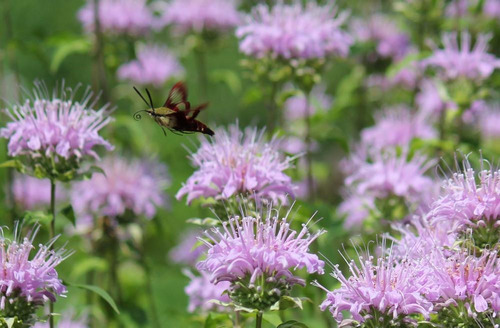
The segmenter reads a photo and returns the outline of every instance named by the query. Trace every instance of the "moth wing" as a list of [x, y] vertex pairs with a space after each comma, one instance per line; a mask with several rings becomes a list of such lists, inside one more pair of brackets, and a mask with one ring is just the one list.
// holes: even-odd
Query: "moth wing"
[[183, 82], [179, 82], [174, 85], [170, 91], [167, 99], [163, 107], [166, 107], [175, 110], [175, 111], [189, 109], [189, 102], [187, 102], [187, 90], [185, 85]]

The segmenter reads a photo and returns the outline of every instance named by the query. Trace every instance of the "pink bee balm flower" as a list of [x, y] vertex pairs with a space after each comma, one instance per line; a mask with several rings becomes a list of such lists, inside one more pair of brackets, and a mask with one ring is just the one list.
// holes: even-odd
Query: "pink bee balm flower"
[[186, 33], [193, 31], [198, 33], [204, 31], [212, 31], [223, 32], [233, 28], [240, 23], [240, 14], [237, 10], [237, 1], [233, 0], [173, 0], [168, 2], [159, 2], [158, 5], [162, 12], [160, 20], [164, 25], [171, 25], [177, 30], [182, 33]]
[[187, 194], [187, 202], [190, 203], [195, 199], [202, 197], [206, 198], [225, 199], [242, 194], [250, 193], [259, 198], [264, 198], [274, 201], [286, 202], [287, 196], [294, 196], [294, 187], [290, 177], [283, 172], [291, 167], [292, 158], [283, 156], [279, 149], [281, 140], [274, 138], [269, 142], [264, 141], [263, 130], [259, 131], [255, 128], [246, 129], [243, 133], [236, 124], [228, 128], [228, 131], [219, 128], [212, 139], [201, 138], [201, 145], [197, 152], [191, 155], [191, 160], [194, 166], [198, 168], [177, 193], [176, 197], [178, 200]]
[[383, 149], [389, 147], [401, 146], [405, 147], [409, 145], [412, 140], [416, 138], [425, 139], [431, 139], [436, 137], [436, 132], [430, 124], [425, 119], [422, 115], [414, 115], [408, 107], [396, 107], [387, 109], [382, 112], [375, 115], [375, 126], [364, 129], [361, 133], [361, 142], [368, 147], [373, 147], [377, 149]]
[[[145, 0], [100, 0], [98, 11], [99, 21], [102, 31], [107, 34], [117, 35], [124, 34], [134, 36], [144, 35], [157, 25], [152, 12], [148, 7]], [[92, 32], [94, 29], [94, 9], [93, 0], [87, 0], [86, 4], [78, 13], [78, 18], [87, 32]]]
[[16, 239], [11, 241], [2, 236], [0, 238], [0, 261], [2, 269], [0, 273], [0, 316], [4, 318], [15, 317], [26, 324], [30, 323], [37, 308], [47, 301], [56, 301], [56, 296], [64, 296], [66, 288], [58, 277], [56, 267], [71, 254], [62, 249], [55, 251], [50, 249], [57, 238], [52, 239], [47, 245], [38, 245], [38, 250], [34, 256], [30, 253], [37, 248], [34, 244], [34, 239], [38, 231], [39, 227], [24, 238], [20, 238], [18, 234], [20, 227], [16, 227]]
[[205, 247], [201, 245], [196, 245], [199, 243], [198, 236], [202, 233], [194, 228], [183, 235], [179, 244], [172, 249], [169, 253], [169, 257], [172, 262], [180, 264], [188, 265], [194, 267], [197, 262], [202, 254], [206, 251]]
[[392, 19], [380, 14], [371, 15], [368, 20], [361, 20], [363, 19], [354, 20], [351, 27], [352, 32], [356, 39], [363, 42], [370, 41], [375, 42], [376, 46], [376, 51], [379, 56], [383, 58], [392, 58], [395, 60], [401, 60], [407, 55], [410, 50], [411, 43], [409, 38], [406, 34], [401, 32], [401, 30]]
[[487, 52], [488, 48], [488, 43], [491, 37], [488, 35], [478, 35], [475, 45], [471, 48], [471, 35], [467, 32], [463, 32], [460, 39], [460, 46], [459, 46], [456, 32], [443, 34], [442, 39], [444, 49], [436, 49], [432, 55], [422, 61], [423, 66], [435, 68], [442, 79], [447, 80], [453, 80], [459, 78], [466, 78], [479, 82], [489, 77], [496, 69], [500, 67], [500, 60], [493, 55]]
[[122, 65], [118, 68], [117, 75], [120, 80], [127, 80], [139, 85], [152, 85], [159, 88], [165, 84], [170, 79], [182, 76], [185, 71], [175, 56], [165, 47], [158, 45], [146, 45], [139, 48], [137, 54], [137, 59]]
[[8, 139], [8, 155], [13, 156], [27, 156], [33, 159], [39, 159], [44, 157], [53, 158], [57, 162], [66, 161], [70, 162], [79, 161], [86, 156], [98, 158], [95, 150], [96, 146], [102, 146], [109, 151], [113, 149], [110, 143], [97, 133], [112, 120], [108, 115], [107, 106], [97, 110], [93, 110], [92, 93], [87, 89], [82, 101], [74, 101], [76, 89], [67, 96], [64, 89], [59, 98], [55, 94], [51, 97], [44, 97], [45, 86], [39, 84], [34, 92], [34, 99], [25, 100], [24, 104], [15, 105], [5, 111], [11, 120], [6, 127], [0, 129], [0, 137]]
[[75, 210], [82, 218], [91, 215], [107, 216], [113, 218], [124, 215], [130, 210], [134, 215], [152, 218], [156, 213], [157, 207], [163, 207], [167, 205], [167, 201], [164, 196], [164, 190], [169, 184], [169, 180], [165, 166], [158, 163], [138, 160], [128, 160], [118, 157], [110, 157], [103, 160], [101, 166], [104, 174], [94, 173], [91, 179], [74, 184], [71, 194], [72, 203]]
[[[500, 234], [500, 170], [494, 169], [481, 169], [477, 174], [466, 159], [464, 162], [464, 170], [453, 174], [452, 178], [445, 180], [443, 184], [443, 189], [441, 197], [433, 203], [429, 212], [431, 224], [443, 223], [449, 225], [451, 231], [464, 232], [468, 229], [472, 230], [476, 245], [482, 247], [488, 247], [498, 242]], [[482, 164], [489, 165], [486, 161]]]
[[[309, 248], [312, 242], [322, 234], [323, 229], [311, 235], [306, 224], [302, 225], [302, 230], [296, 231], [291, 228], [287, 216], [281, 219], [275, 216], [273, 208], [268, 208], [266, 218], [246, 216], [242, 217], [231, 217], [228, 222], [223, 222], [223, 229], [215, 228], [210, 232], [206, 232], [208, 252], [205, 260], [199, 262], [197, 266], [199, 270], [204, 270], [211, 274], [211, 282], [216, 283], [227, 281], [231, 283], [230, 298], [242, 305], [263, 310], [277, 302], [293, 285], [298, 284], [304, 285], [304, 280], [293, 275], [292, 271], [306, 267], [308, 273], [323, 273], [324, 262], [320, 260], [317, 255], [310, 252]], [[244, 288], [240, 288], [241, 284], [257, 293], [256, 299], [247, 299], [252, 292]]]
[[480, 114], [479, 123], [479, 130], [484, 140], [500, 140], [500, 105], [494, 105], [488, 107], [484, 112]]
[[500, 0], [486, 0], [484, 3], [483, 7], [483, 11], [486, 16], [493, 18], [500, 19]]
[[353, 319], [359, 322], [369, 321], [374, 327], [387, 326], [391, 323], [398, 327], [398, 323], [411, 322], [411, 314], [420, 314], [428, 319], [433, 310], [433, 303], [427, 299], [433, 292], [433, 284], [426, 273], [427, 267], [413, 261], [397, 261], [391, 250], [386, 250], [384, 245], [380, 254], [388, 254], [374, 260], [373, 256], [368, 255], [367, 257], [360, 255], [357, 264], [354, 260], [348, 261], [350, 277], [344, 275], [338, 265], [334, 265], [332, 276], [340, 282], [341, 287], [331, 292], [317, 283], [314, 284], [327, 292], [327, 297], [320, 307], [322, 311], [329, 308], [336, 321], [340, 324], [344, 319], [343, 311], [350, 311]]
[[424, 80], [421, 84], [420, 88], [420, 92], [416, 96], [416, 103], [419, 109], [425, 116], [434, 118], [438, 118], [441, 112], [448, 109], [457, 110], [457, 105], [451, 102], [444, 102], [441, 96], [437, 85], [435, 81], [429, 80]]
[[469, 10], [469, 6], [472, 5], [472, 4], [470, 0], [454, 0], [448, 4], [445, 9], [445, 13], [447, 17], [451, 17], [453, 18], [466, 16]]
[[238, 27], [236, 34], [240, 41], [240, 51], [247, 55], [259, 58], [267, 56], [288, 59], [319, 59], [333, 55], [346, 57], [353, 40], [341, 27], [347, 16], [343, 13], [338, 14], [337, 10], [333, 3], [322, 6], [309, 1], [304, 7], [300, 1], [296, 0], [289, 4], [279, 1], [271, 8], [263, 4], [259, 4], [253, 9], [251, 14], [245, 17], [245, 22]]
[[[73, 313], [72, 311], [66, 312], [61, 315], [61, 319], [57, 321], [56, 327], [59, 328], [88, 328], [87, 319], [85, 316], [77, 320], [73, 318]], [[48, 322], [40, 323], [42, 322], [38, 322], [32, 327], [35, 328], [50, 328], [50, 326]]]
[[204, 271], [200, 272], [200, 276], [196, 276], [189, 271], [185, 271], [185, 273], [191, 280], [185, 289], [185, 293], [188, 295], [189, 299], [188, 312], [194, 312], [197, 310], [204, 312], [214, 311], [215, 310], [221, 312], [226, 311], [229, 309], [210, 301], [218, 301], [226, 303], [230, 302], [229, 296], [223, 292], [229, 290], [230, 283], [225, 281], [215, 284], [210, 281], [210, 275]]
[[[49, 179], [39, 179], [25, 175], [15, 174], [12, 186], [12, 191], [16, 204], [25, 210], [43, 209], [47, 209], [50, 204], [50, 192], [51, 187]], [[56, 202], [64, 200], [64, 191], [63, 186], [58, 184], [56, 190]]]
[[369, 217], [370, 211], [375, 209], [374, 199], [372, 197], [365, 195], [359, 195], [352, 193], [347, 192], [348, 195], [344, 198], [344, 201], [340, 204], [338, 208], [338, 212], [340, 215], [345, 217], [344, 226], [347, 229], [352, 229], [361, 226], [364, 221]]

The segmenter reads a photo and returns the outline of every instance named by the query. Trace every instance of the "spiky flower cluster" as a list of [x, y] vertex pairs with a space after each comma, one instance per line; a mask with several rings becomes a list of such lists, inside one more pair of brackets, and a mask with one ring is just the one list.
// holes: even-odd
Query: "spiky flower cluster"
[[55, 93], [51, 98], [43, 85], [38, 85], [34, 92], [34, 98], [26, 101], [22, 104], [14, 105], [5, 111], [11, 120], [6, 127], [0, 129], [0, 137], [8, 139], [8, 154], [13, 157], [23, 156], [36, 173], [41, 172], [46, 176], [56, 176], [61, 177], [66, 171], [78, 168], [82, 159], [86, 157], [98, 158], [95, 147], [102, 146], [109, 151], [113, 149], [111, 144], [99, 135], [99, 131], [111, 121], [106, 106], [97, 111], [93, 109], [96, 103], [92, 98], [91, 92], [87, 89], [82, 101], [74, 101], [76, 90], [67, 95], [67, 91], [63, 87], [59, 96]]
[[200, 147], [197, 152], [191, 155], [191, 160], [194, 166], [198, 168], [177, 193], [176, 198], [180, 199], [187, 194], [187, 202], [190, 203], [195, 199], [202, 197], [204, 198], [225, 199], [242, 194], [253, 194], [256, 198], [282, 202], [286, 202], [287, 196], [294, 196], [294, 187], [290, 177], [283, 172], [291, 167], [292, 158], [285, 158], [279, 150], [279, 139], [275, 138], [269, 142], [264, 141], [263, 130], [259, 131], [255, 128], [249, 128], [242, 132], [237, 125], [232, 125], [228, 130], [218, 129], [212, 139], [202, 138]]
[[320, 260], [317, 255], [310, 252], [309, 247], [324, 231], [320, 230], [312, 235], [307, 225], [303, 225], [301, 231], [296, 231], [291, 228], [286, 216], [280, 219], [275, 213], [273, 209], [269, 208], [265, 218], [248, 216], [240, 217], [236, 216], [231, 218], [228, 222], [224, 222], [222, 230], [217, 228], [205, 233], [207, 238], [205, 242], [208, 248], [206, 259], [198, 263], [198, 269], [209, 272], [211, 276], [211, 281], [216, 284], [227, 281], [231, 284], [229, 294], [232, 300], [241, 306], [262, 310], [266, 310], [289, 292], [293, 285], [298, 284], [304, 285], [304, 280], [296, 276], [292, 272], [297, 269], [306, 268], [308, 273], [323, 273], [324, 262]]
[[74, 184], [71, 194], [73, 207], [79, 215], [82, 225], [91, 224], [93, 215], [106, 216], [112, 218], [123, 216], [130, 213], [136, 216], [143, 216], [151, 219], [156, 213], [157, 207], [164, 207], [167, 203], [163, 193], [169, 182], [166, 167], [153, 161], [129, 160], [115, 156], [103, 159], [101, 167], [104, 173], [94, 173], [91, 179]]
[[[464, 161], [464, 170], [461, 172], [454, 173], [452, 178], [444, 181], [442, 196], [436, 201], [432, 205], [429, 215], [431, 224], [443, 223], [450, 227], [451, 231], [467, 234], [470, 231], [476, 246], [483, 248], [488, 245], [493, 246], [499, 242], [500, 230], [500, 170], [491, 168], [489, 169], [482, 168], [477, 174], [468, 161]], [[482, 165], [489, 165], [486, 161]]]
[[222, 32], [235, 27], [240, 21], [240, 15], [237, 9], [237, 1], [233, 0], [174, 0], [172, 1], [159, 3], [162, 13], [160, 20], [163, 25], [172, 25], [178, 32], [187, 33], [192, 31], [199, 33], [203, 31]]
[[158, 88], [164, 85], [171, 78], [181, 76], [185, 71], [177, 59], [166, 47], [158, 45], [144, 45], [138, 49], [137, 55], [137, 59], [131, 61], [122, 65], [118, 68], [117, 75], [119, 79], [131, 81], [136, 84], [141, 85], [152, 85]]
[[266, 57], [290, 59], [314, 59], [323, 58], [333, 55], [346, 56], [352, 43], [352, 38], [340, 28], [346, 18], [345, 14], [339, 13], [333, 3], [322, 6], [310, 1], [304, 7], [300, 1], [294, 1], [289, 5], [280, 0], [272, 8], [263, 4], [258, 4], [246, 18], [244, 23], [238, 27], [236, 34], [240, 40], [240, 50], [247, 55], [259, 58]]
[[[157, 25], [151, 9], [147, 5], [145, 0], [99, 0], [98, 16], [99, 22], [101, 28], [104, 33], [114, 35], [118, 35], [122, 34], [134, 36], [144, 35]], [[78, 13], [78, 18], [87, 32], [94, 32], [95, 16], [94, 0], [87, 0], [86, 4]]]
[[66, 288], [58, 277], [56, 267], [70, 254], [63, 249], [56, 251], [50, 250], [56, 239], [51, 240], [47, 245], [39, 245], [36, 253], [32, 258], [31, 253], [35, 248], [34, 241], [38, 227], [29, 235], [23, 238], [17, 236], [18, 231], [16, 226], [16, 240], [10, 240], [1, 235], [0, 240], [0, 261], [2, 269], [0, 273], [0, 318], [16, 318], [28, 325], [33, 322], [35, 311], [47, 301], [56, 301], [57, 296], [64, 296]]
[[370, 255], [365, 256], [360, 255], [358, 261], [352, 260], [348, 261], [349, 270], [351, 274], [348, 278], [343, 274], [338, 265], [334, 266], [332, 276], [340, 282], [341, 287], [333, 291], [329, 291], [317, 283], [315, 284], [327, 292], [327, 297], [320, 307], [323, 311], [328, 308], [337, 322], [341, 323], [344, 319], [343, 311], [348, 311], [352, 314], [352, 318], [358, 322], [370, 321], [372, 326], [379, 327], [398, 326], [412, 323], [410, 315], [415, 314], [420, 314], [428, 320], [433, 309], [433, 304], [428, 298], [437, 298], [433, 290], [435, 286], [425, 271], [430, 269], [420, 263], [409, 261], [397, 261], [391, 250], [385, 249], [384, 241], [381, 254], [389, 253], [376, 259]]
[[436, 49], [432, 55], [421, 62], [426, 67], [431, 67], [436, 69], [440, 77], [445, 80], [452, 80], [460, 78], [464, 78], [480, 82], [488, 77], [493, 73], [495, 69], [500, 68], [500, 60], [492, 54], [488, 53], [488, 42], [492, 36], [479, 34], [473, 48], [471, 44], [471, 35], [467, 32], [463, 32], [459, 41], [456, 33], [447, 33], [442, 35], [443, 49]]
[[229, 282], [225, 281], [214, 284], [210, 279], [210, 275], [204, 271], [200, 272], [200, 276], [195, 276], [191, 271], [185, 271], [185, 274], [191, 279], [189, 283], [185, 288], [185, 292], [189, 298], [188, 312], [195, 312], [197, 309], [203, 312], [207, 312], [212, 310], [216, 310], [220, 312], [227, 310], [228, 308], [218, 304], [212, 301], [219, 301], [225, 303], [229, 303], [230, 301], [229, 296], [225, 292], [229, 290], [230, 284]]
[[418, 115], [411, 112], [409, 108], [405, 107], [389, 108], [379, 113], [375, 117], [375, 125], [364, 129], [361, 133], [361, 142], [367, 147], [373, 147], [380, 150], [388, 147], [403, 146], [407, 146], [414, 138], [429, 139], [436, 137], [436, 132], [423, 115]]

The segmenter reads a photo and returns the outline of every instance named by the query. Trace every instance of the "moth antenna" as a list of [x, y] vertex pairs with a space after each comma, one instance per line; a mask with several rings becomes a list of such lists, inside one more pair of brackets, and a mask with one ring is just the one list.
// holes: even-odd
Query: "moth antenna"
[[147, 88], [145, 89], [149, 99], [152, 111], [153, 111], [154, 114], [155, 112], [154, 106], [151, 95], [148, 89]]
[[138, 89], [134, 86], [133, 88], [140, 97], [146, 104], [148, 106], [150, 105], [143, 96]]

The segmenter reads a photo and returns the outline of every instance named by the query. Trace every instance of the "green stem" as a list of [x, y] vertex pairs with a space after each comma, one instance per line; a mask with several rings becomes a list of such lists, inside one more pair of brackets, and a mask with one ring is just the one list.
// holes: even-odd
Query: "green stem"
[[304, 119], [305, 120], [306, 132], [305, 138], [306, 150], [306, 163], [307, 177], [308, 195], [310, 200], [314, 200], [315, 196], [313, 175], [312, 168], [311, 140], [311, 115], [310, 96], [310, 92], [306, 92], [305, 95], [306, 103], [305, 101], [306, 109]]
[[195, 54], [198, 73], [198, 80], [200, 92], [202, 100], [202, 101], [206, 101], [208, 97], [207, 94], [208, 83], [207, 74], [207, 67], [206, 62], [205, 51], [202, 49], [196, 49], [194, 52]]
[[160, 322], [153, 291], [154, 291], [152, 281], [151, 269], [147, 262], [146, 256], [145, 245], [144, 241], [146, 236], [144, 232], [142, 238], [142, 243], [140, 252], [141, 260], [142, 265], [145, 272], [146, 285], [151, 311], [153, 327], [157, 328], [161, 328], [161, 324]]
[[[50, 239], [52, 240], [55, 236], [55, 229], [56, 213], [55, 204], [56, 186], [55, 182], [52, 178], [50, 181], [51, 185], [50, 204], [50, 210], [52, 217], [52, 219], [50, 223]], [[52, 314], [54, 313], [54, 305], [53, 301], [50, 301], [50, 305], [49, 306], [50, 310], [49, 319], [49, 324], [50, 328], [54, 328], [54, 318]], [[51, 249], [54, 248], [52, 244]]]
[[278, 117], [277, 109], [278, 110], [275, 98], [276, 98], [276, 94], [278, 89], [278, 84], [274, 82], [272, 84], [269, 102], [269, 107], [267, 127], [268, 136], [270, 139], [274, 135], [277, 123]]
[[235, 317], [234, 324], [234, 328], [241, 328], [241, 316], [239, 311], [235, 311]]
[[261, 328], [262, 326], [263, 313], [260, 310], [258, 313], [257, 311], [256, 318], [256, 328]]

